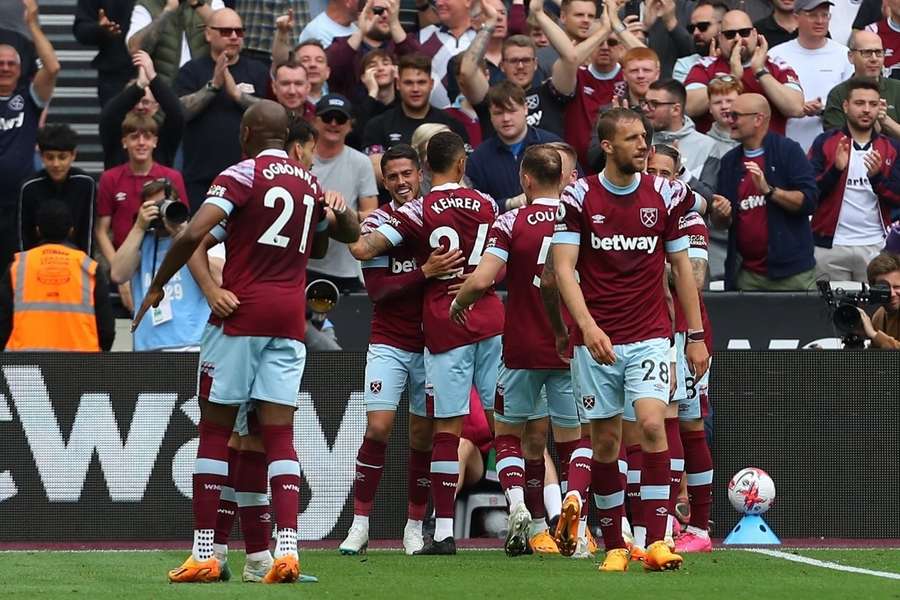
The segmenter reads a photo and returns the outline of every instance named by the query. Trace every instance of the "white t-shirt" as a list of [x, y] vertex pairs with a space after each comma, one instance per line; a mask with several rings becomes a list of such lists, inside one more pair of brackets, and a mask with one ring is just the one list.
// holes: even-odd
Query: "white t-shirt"
[[833, 245], [850, 246], [881, 244], [886, 236], [877, 196], [872, 189], [863, 157], [871, 150], [871, 142], [864, 147], [860, 147], [852, 141], [844, 196], [833, 240]]
[[[830, 89], [853, 76], [854, 69], [848, 58], [848, 47], [828, 39], [823, 47], [812, 50], [804, 48], [795, 39], [776, 46], [769, 51], [769, 57], [782, 59], [795, 70], [798, 76], [807, 102], [819, 98], [824, 106]], [[786, 136], [798, 142], [805, 152], [809, 150], [816, 136], [823, 132], [821, 116], [788, 118]]]
[[845, 45], [849, 45], [849, 40], [852, 30], [852, 25], [862, 4], [862, 0], [829, 0], [832, 4], [830, 11], [831, 17], [829, 28], [831, 38], [838, 43]]
[[[132, 12], [130, 25], [126, 37], [126, 44], [138, 32], [152, 23], [152, 17], [148, 10], [142, 6], [135, 6]], [[181, 51], [181, 55], [179, 64], [179, 68], [189, 61], [193, 58], [190, 53], [190, 47], [186, 35], [182, 32]], [[209, 4], [213, 11], [225, 8], [223, 0], [211, 0]]]
[[353, 34], [358, 28], [356, 24], [352, 23], [348, 26], [342, 25], [332, 20], [324, 11], [312, 19], [302, 31], [298, 40], [298, 44], [310, 39], [318, 39], [326, 49], [335, 38], [349, 36]]

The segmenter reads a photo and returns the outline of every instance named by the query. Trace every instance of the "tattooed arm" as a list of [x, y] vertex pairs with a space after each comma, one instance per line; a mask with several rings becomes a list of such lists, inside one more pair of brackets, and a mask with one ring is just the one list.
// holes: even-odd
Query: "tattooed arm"
[[472, 105], [480, 104], [484, 100], [489, 88], [489, 81], [481, 67], [485, 57], [488, 43], [493, 35], [498, 17], [496, 10], [489, 2], [482, 2], [485, 20], [483, 26], [465, 52], [461, 61], [459, 84], [463, 93]]
[[160, 39], [161, 33], [165, 26], [174, 19], [177, 13], [179, 4], [177, 0], [167, 0], [162, 12], [156, 16], [149, 25], [138, 31], [127, 41], [128, 53], [133, 54], [139, 50], [143, 50], [152, 55]]

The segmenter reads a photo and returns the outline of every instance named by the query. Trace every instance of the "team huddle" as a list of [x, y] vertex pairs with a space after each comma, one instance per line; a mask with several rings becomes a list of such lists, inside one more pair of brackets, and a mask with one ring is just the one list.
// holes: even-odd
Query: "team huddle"
[[[306, 355], [303, 347], [305, 266], [331, 238], [350, 243], [351, 253], [360, 260], [374, 311], [364, 384], [368, 423], [357, 458], [353, 524], [340, 548], [343, 554], [363, 553], [368, 542], [368, 521], [385, 461], [386, 447], [403, 390], [409, 389], [408, 519], [402, 543], [408, 555], [455, 555], [454, 508], [460, 472], [459, 445], [474, 389], [492, 428], [497, 473], [509, 504], [507, 555], [557, 552], [565, 556], [589, 557], [594, 543], [585, 522], [591, 492], [606, 553], [600, 571], [625, 571], [633, 559], [652, 572], [679, 568], [683, 552], [711, 550], [708, 527], [713, 466], [702, 423], [707, 409], [710, 330], [699, 292], [706, 272], [705, 202], [671, 175], [678, 172], [679, 152], [669, 146], [650, 147], [640, 115], [618, 107], [602, 113], [596, 129], [606, 163], [599, 175], [578, 180], [575, 151], [563, 142], [525, 148], [519, 174], [527, 205], [502, 214], [490, 196], [462, 185], [467, 157], [463, 139], [453, 132], [437, 133], [424, 151], [432, 179], [430, 192], [420, 196], [422, 177], [419, 155], [408, 145], [393, 146], [380, 158], [385, 187], [392, 198], [353, 231], [346, 206], [326, 193], [284, 153], [286, 118], [275, 104], [262, 102], [246, 112], [240, 137], [248, 159], [226, 171], [213, 184], [216, 194], [206, 201], [168, 253], [137, 317], [162, 298], [162, 286], [216, 228], [225, 232], [227, 253], [222, 286], [240, 300], [233, 317], [211, 320], [203, 339], [199, 381], [201, 423], [193, 490], [195, 525], [193, 554], [168, 576], [172, 582], [214, 581], [227, 578], [227, 546], [223, 549], [217, 516], [228, 501], [239, 510], [248, 553], [244, 581], [289, 582], [300, 578], [296, 533], [300, 472], [292, 441], [292, 417]], [[522, 441], [549, 419], [560, 464], [560, 487], [565, 493], [557, 514], [545, 514], [544, 496], [530, 492], [544, 482], [544, 447]], [[278, 534], [274, 557], [270, 556], [260, 512], [269, 482]], [[675, 506], [685, 473], [691, 524], [674, 539]], [[434, 534], [425, 540], [422, 530], [430, 495], [434, 510]], [[506, 310], [494, 288], [502, 280], [507, 288]], [[245, 482], [255, 479], [253, 494]]]

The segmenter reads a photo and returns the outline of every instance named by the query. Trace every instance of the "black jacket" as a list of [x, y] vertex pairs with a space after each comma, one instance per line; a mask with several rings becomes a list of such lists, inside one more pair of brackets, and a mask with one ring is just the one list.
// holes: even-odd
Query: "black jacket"
[[[98, 48], [99, 52], [90, 64], [99, 72], [122, 71], [133, 71], [132, 63], [125, 44], [125, 36], [128, 30], [135, 0], [78, 0], [73, 28], [74, 37], [81, 45]], [[105, 11], [107, 17], [119, 25], [122, 33], [116, 36], [109, 35], [98, 23], [98, 15], [101, 8]]]
[[42, 202], [49, 200], [59, 200], [68, 206], [72, 212], [75, 231], [72, 241], [76, 247], [90, 255], [93, 248], [94, 207], [95, 203], [96, 187], [95, 180], [80, 169], [73, 167], [65, 181], [60, 184], [53, 182], [45, 170], [41, 170], [21, 185], [17, 210], [18, 218], [18, 238], [17, 247], [19, 251], [32, 249], [39, 243], [35, 228], [37, 211]]
[[[121, 125], [126, 116], [144, 96], [144, 91], [135, 84], [127, 87], [104, 107], [100, 115], [99, 132], [104, 155], [105, 170], [127, 162], [127, 155], [122, 146]], [[159, 76], [150, 83], [150, 89], [159, 104], [160, 110], [164, 116], [161, 121], [157, 116], [157, 121], [160, 125], [158, 146], [154, 152], [154, 159], [157, 163], [171, 167], [178, 147], [181, 141], [184, 119], [180, 101], [171, 88]]]

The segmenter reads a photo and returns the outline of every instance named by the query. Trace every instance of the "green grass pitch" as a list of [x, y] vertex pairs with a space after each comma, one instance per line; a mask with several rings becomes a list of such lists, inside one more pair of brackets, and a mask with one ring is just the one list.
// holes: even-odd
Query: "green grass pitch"
[[[190, 598], [240, 599], [257, 598], [415, 599], [419, 600], [487, 598], [538, 599], [703, 599], [708, 598], [769, 600], [777, 598], [802, 599], [900, 599], [900, 581], [800, 564], [738, 550], [722, 550], [709, 555], [691, 555], [679, 572], [645, 573], [635, 562], [626, 574], [600, 574], [595, 561], [532, 556], [509, 559], [500, 551], [470, 551], [451, 557], [406, 557], [401, 552], [377, 551], [358, 557], [342, 557], [335, 551], [305, 551], [301, 553], [302, 570], [319, 577], [320, 583], [271, 586], [240, 583], [243, 554], [231, 552], [231, 567], [237, 577], [228, 583], [168, 585], [165, 571], [179, 565], [186, 555], [182, 552], [91, 552], [75, 553], [42, 551], [0, 553], [0, 598], [19, 598], [103, 600]], [[798, 555], [872, 570], [900, 573], [900, 550], [797, 550]]]

